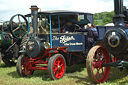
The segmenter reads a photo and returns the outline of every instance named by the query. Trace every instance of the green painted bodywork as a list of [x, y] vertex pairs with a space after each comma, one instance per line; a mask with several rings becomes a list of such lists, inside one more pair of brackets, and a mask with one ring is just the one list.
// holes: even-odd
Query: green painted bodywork
[[3, 36], [4, 34], [11, 35], [8, 33], [4, 32], [0, 32], [0, 47], [7, 45], [10, 45], [12, 43], [12, 39], [8, 40], [8, 41], [5, 40]]

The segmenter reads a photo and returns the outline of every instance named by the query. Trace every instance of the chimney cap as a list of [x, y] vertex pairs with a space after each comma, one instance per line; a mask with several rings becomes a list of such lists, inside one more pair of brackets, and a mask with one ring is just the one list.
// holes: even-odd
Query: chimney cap
[[37, 10], [40, 9], [36, 6], [38, 5], [31, 5], [31, 8], [29, 9], [33, 10]]
[[31, 5], [31, 8], [38, 8], [37, 5]]

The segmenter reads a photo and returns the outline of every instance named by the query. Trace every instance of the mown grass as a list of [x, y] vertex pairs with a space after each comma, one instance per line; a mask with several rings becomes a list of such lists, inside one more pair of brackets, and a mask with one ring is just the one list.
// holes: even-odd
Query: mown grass
[[[15, 65], [14, 67], [10, 67], [6, 66], [3, 62], [0, 68], [0, 85], [93, 85], [90, 80], [87, 74], [87, 73], [86, 69], [85, 64], [81, 64], [75, 65], [68, 67], [67, 68], [66, 74], [65, 75], [62, 79], [53, 81], [52, 79], [51, 81], [48, 75], [48, 72], [46, 71], [35, 71], [33, 75], [23, 78], [20, 78], [17, 73], [16, 70]], [[109, 77], [108, 81], [100, 85], [128, 85], [128, 70], [126, 69], [125, 69], [121, 72], [116, 68], [112, 68], [111, 71], [111, 73]]]

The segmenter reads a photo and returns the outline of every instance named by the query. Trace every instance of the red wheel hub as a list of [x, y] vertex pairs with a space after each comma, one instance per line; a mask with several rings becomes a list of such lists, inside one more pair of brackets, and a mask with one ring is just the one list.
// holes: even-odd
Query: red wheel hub
[[65, 63], [63, 58], [59, 57], [57, 57], [53, 65], [53, 72], [56, 78], [60, 78], [64, 75], [65, 69]]
[[100, 61], [96, 62], [98, 61], [94, 62], [93, 63], [94, 68], [102, 68], [102, 63], [104, 62]]

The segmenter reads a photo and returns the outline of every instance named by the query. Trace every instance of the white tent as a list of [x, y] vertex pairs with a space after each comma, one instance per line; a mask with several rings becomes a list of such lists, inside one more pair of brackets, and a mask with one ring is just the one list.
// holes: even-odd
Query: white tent
[[114, 26], [114, 24], [113, 23], [109, 23], [104, 26]]

